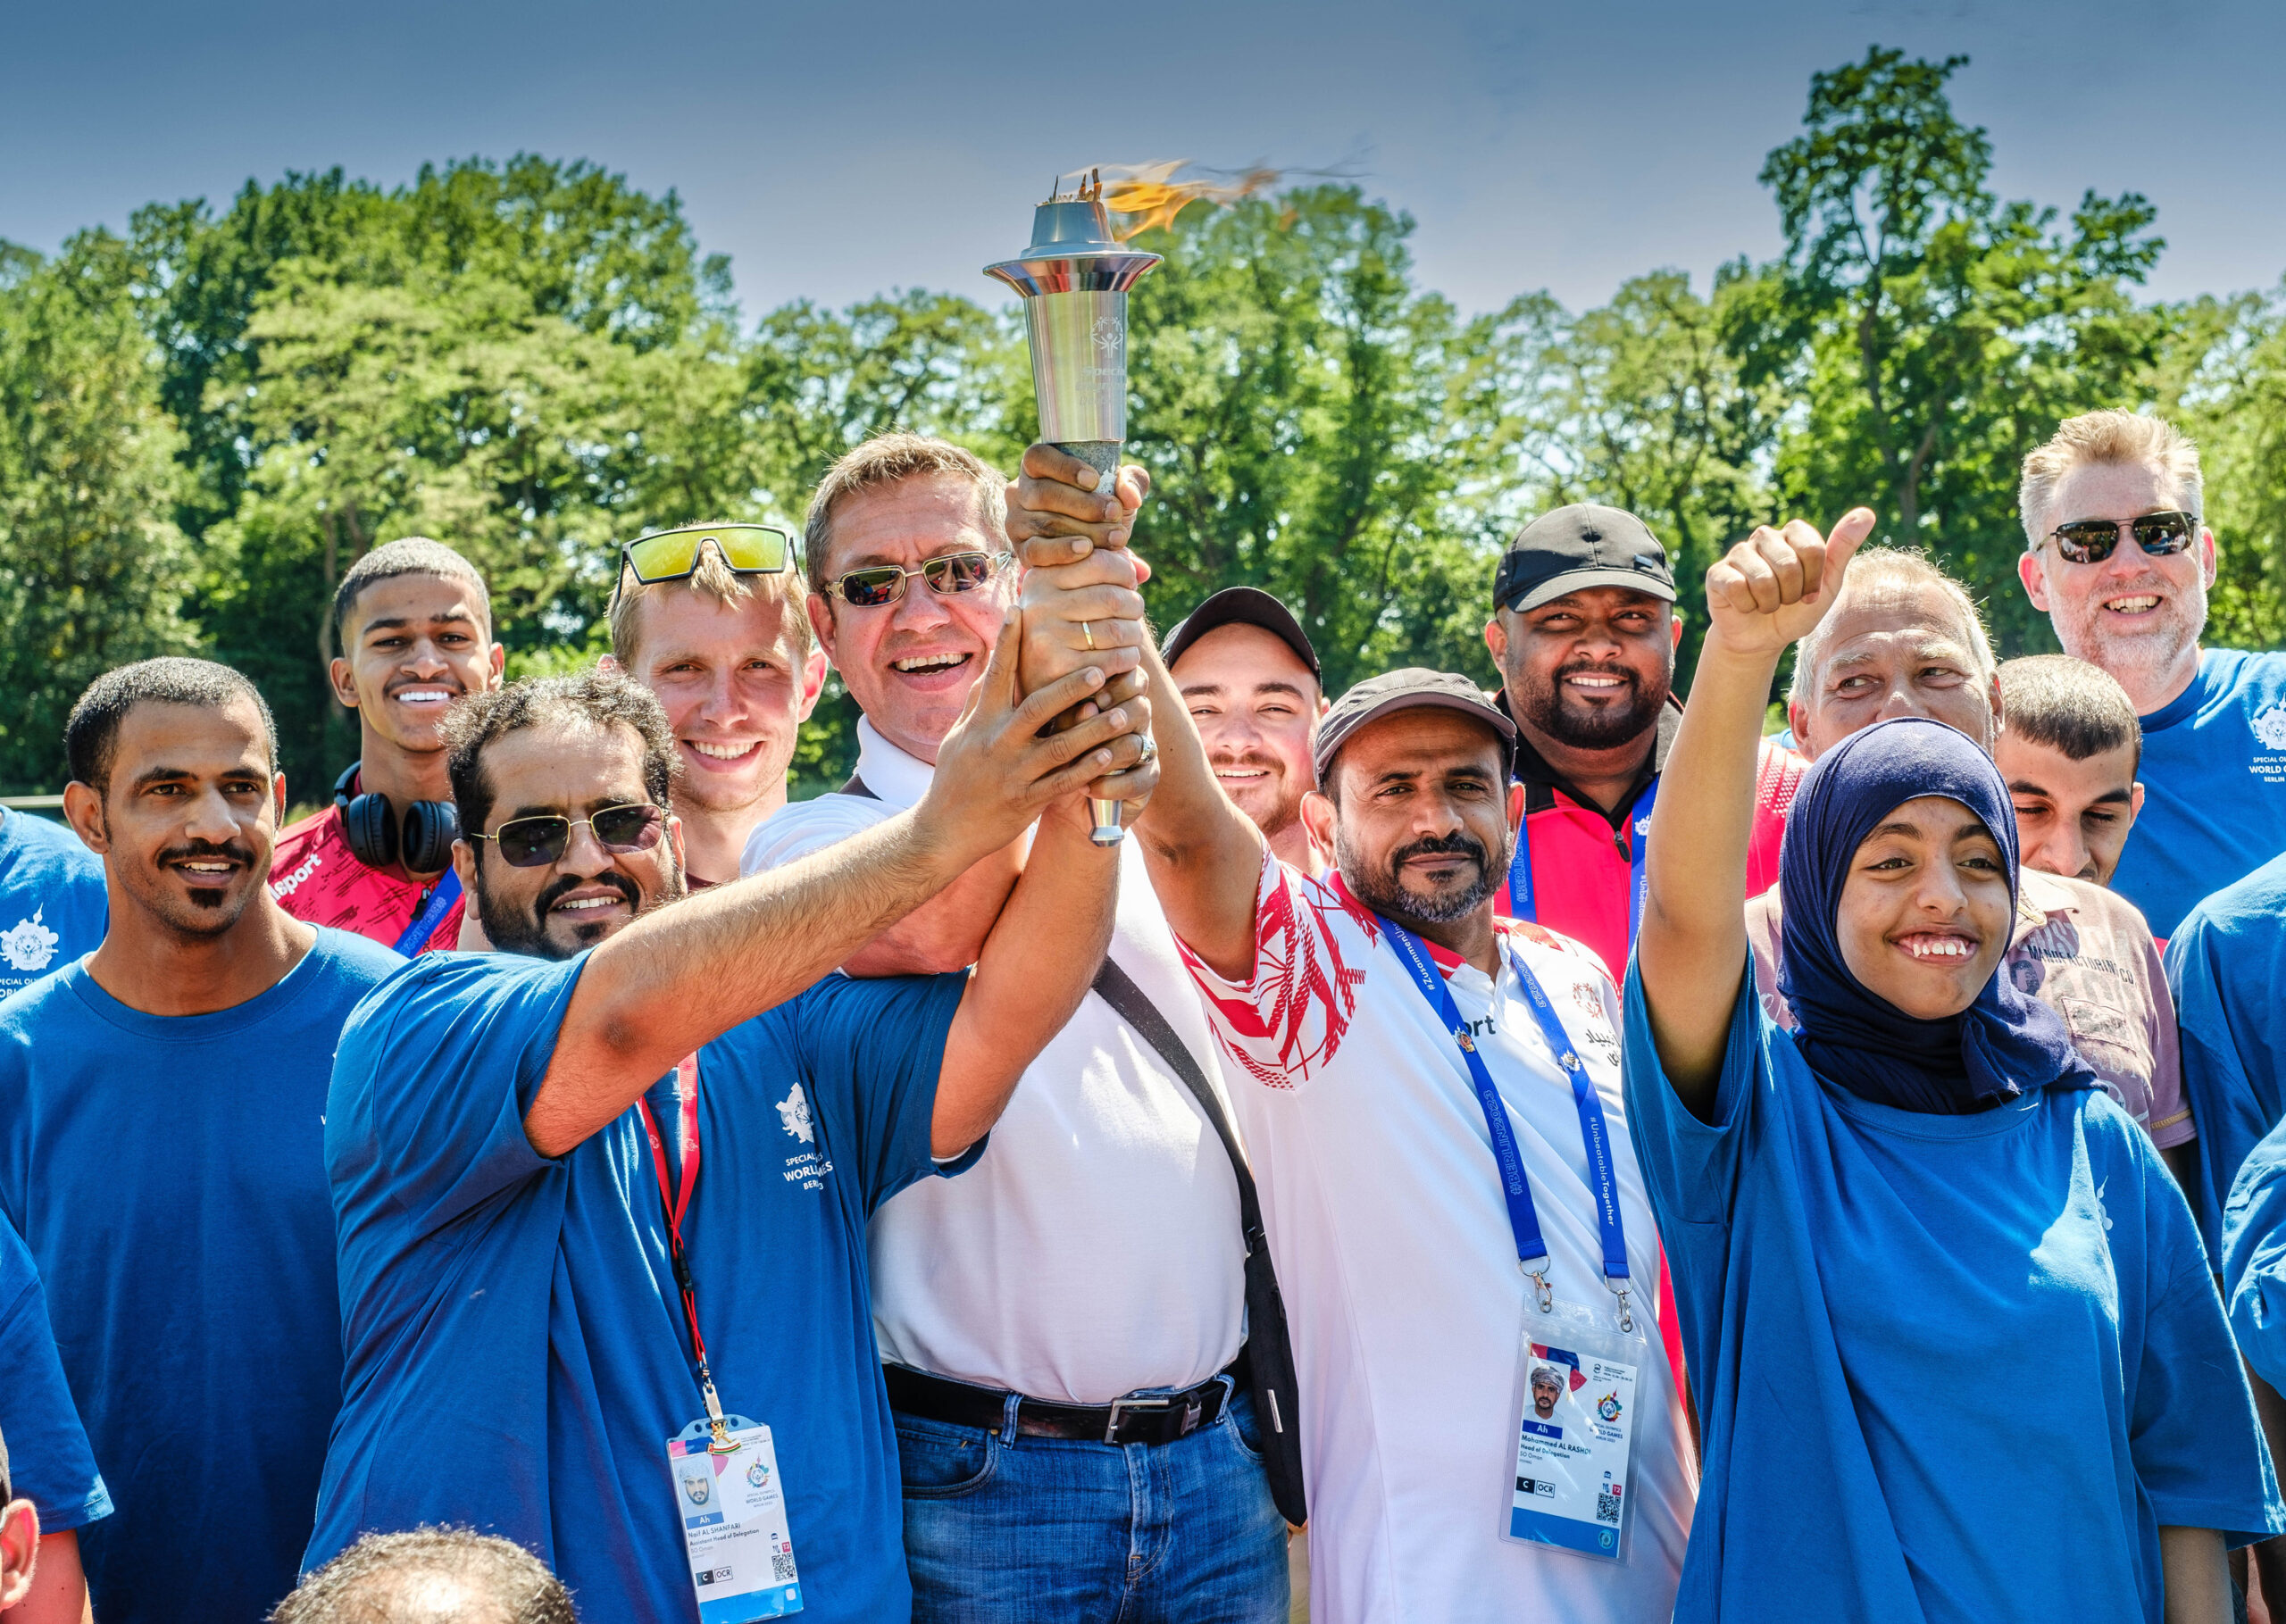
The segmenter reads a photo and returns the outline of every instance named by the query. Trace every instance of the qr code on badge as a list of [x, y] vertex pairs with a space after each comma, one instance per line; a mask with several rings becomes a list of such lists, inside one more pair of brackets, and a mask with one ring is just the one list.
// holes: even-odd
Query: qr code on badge
[[790, 1553], [779, 1553], [772, 1555], [774, 1580], [780, 1583], [792, 1582], [797, 1578], [795, 1560]]
[[1615, 1494], [1605, 1492], [1598, 1495], [1597, 1517], [1599, 1521], [1616, 1527], [1620, 1520], [1621, 1497]]

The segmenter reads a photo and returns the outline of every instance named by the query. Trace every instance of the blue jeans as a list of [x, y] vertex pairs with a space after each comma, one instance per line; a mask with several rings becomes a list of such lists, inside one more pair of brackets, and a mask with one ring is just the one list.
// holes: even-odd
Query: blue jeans
[[1289, 1608], [1285, 1525], [1272, 1502], [1262, 1466], [1249, 1398], [1241, 1393], [1211, 1428], [1167, 1445], [1121, 1445], [1015, 1437], [895, 1413], [904, 1489], [905, 1548], [915, 1595], [914, 1624], [1011, 1624], [1051, 1620], [1059, 1624], [1284, 1624]]

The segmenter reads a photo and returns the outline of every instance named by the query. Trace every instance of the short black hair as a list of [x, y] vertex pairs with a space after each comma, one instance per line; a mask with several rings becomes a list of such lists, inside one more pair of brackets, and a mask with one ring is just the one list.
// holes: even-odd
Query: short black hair
[[349, 645], [348, 620], [363, 590], [376, 582], [405, 575], [423, 574], [468, 582], [473, 587], [488, 635], [492, 620], [488, 589], [473, 565], [454, 549], [434, 539], [415, 536], [391, 541], [356, 560], [335, 590], [332, 612], [337, 645], [346, 653]]
[[2120, 683], [2103, 668], [2065, 654], [2026, 656], [2005, 662], [1997, 668], [2005, 729], [2056, 750], [2076, 762], [2124, 746], [2132, 747], [2132, 771], [2139, 770], [2142, 734], [2133, 704]]
[[509, 1540], [463, 1528], [423, 1527], [409, 1532], [367, 1534], [305, 1580], [271, 1614], [271, 1624], [578, 1624], [567, 1589], [535, 1554]]
[[634, 730], [642, 741], [645, 790], [653, 804], [668, 808], [678, 760], [672, 735], [660, 703], [647, 688], [621, 674], [591, 670], [574, 676], [522, 679], [498, 689], [464, 697], [453, 706], [446, 723], [449, 778], [462, 831], [471, 838], [484, 829], [493, 806], [494, 791], [481, 767], [484, 749], [512, 732], [547, 723], [583, 723], [601, 728], [622, 724]]
[[241, 699], [252, 702], [261, 720], [273, 771], [278, 759], [278, 730], [271, 709], [253, 682], [233, 668], [208, 660], [167, 655], [118, 668], [96, 679], [75, 704], [65, 726], [65, 750], [71, 779], [106, 795], [119, 731], [127, 715], [138, 703], [168, 704], [219, 709]]

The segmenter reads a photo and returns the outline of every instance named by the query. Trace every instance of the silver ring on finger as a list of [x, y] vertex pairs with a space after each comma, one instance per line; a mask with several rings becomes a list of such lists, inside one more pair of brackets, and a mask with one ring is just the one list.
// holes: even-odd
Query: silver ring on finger
[[1155, 737], [1147, 731], [1140, 736], [1140, 753], [1136, 766], [1147, 766], [1155, 761], [1159, 752]]

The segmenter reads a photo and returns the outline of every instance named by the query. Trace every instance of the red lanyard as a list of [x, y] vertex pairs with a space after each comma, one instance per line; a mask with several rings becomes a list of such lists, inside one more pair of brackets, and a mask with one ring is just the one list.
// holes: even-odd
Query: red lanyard
[[677, 1069], [678, 1144], [680, 1170], [679, 1188], [671, 1180], [663, 1139], [647, 1097], [637, 1102], [647, 1136], [667, 1225], [670, 1262], [681, 1297], [697, 1362], [697, 1370], [713, 1436], [712, 1449], [723, 1453], [732, 1448], [711, 1372], [697, 1311], [695, 1285], [680, 1229], [695, 1189], [701, 1157], [698, 1121], [698, 1058], [694, 1053], [680, 1062]]

